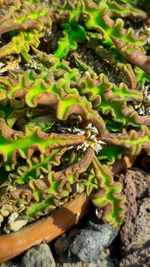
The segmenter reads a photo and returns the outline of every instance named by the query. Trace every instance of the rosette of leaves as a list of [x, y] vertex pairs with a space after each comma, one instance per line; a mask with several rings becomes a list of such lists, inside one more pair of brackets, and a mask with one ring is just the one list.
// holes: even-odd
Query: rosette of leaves
[[[104, 211], [104, 216], [105, 220], [117, 227], [121, 224], [124, 211], [124, 198], [120, 195], [121, 187], [117, 182], [113, 184], [111, 175], [93, 156], [93, 150], [97, 148], [99, 138], [105, 141], [108, 145], [112, 143], [114, 149], [111, 154], [114, 159], [120, 158], [123, 153], [132, 153], [129, 146], [126, 147], [126, 142], [112, 141], [114, 135], [106, 136], [104, 122], [97, 110], [97, 105], [92, 108], [92, 98], [86, 99], [85, 96], [80, 96], [80, 90], [79, 85], [85, 83], [88, 91], [87, 96], [90, 95], [89, 77], [83, 77], [77, 69], [71, 69], [65, 61], [61, 62], [55, 57], [51, 56], [51, 67], [45, 72], [38, 75], [31, 71], [21, 74], [14, 74], [12, 78], [5, 76], [0, 78], [1, 87], [3, 118], [1, 121], [1, 143], [5, 145], [5, 154], [2, 147], [1, 152], [3, 160], [2, 168], [5, 169], [5, 182], [2, 186], [8, 190], [5, 196], [4, 204], [8, 204], [11, 199], [11, 205], [19, 206], [23, 204], [25, 208], [24, 213], [21, 218], [32, 220], [37, 217], [62, 204], [64, 199], [72, 191], [71, 184], [77, 182], [81, 183], [80, 174], [86, 172], [91, 162], [93, 167], [93, 173], [97, 181], [95, 186], [90, 174], [86, 176], [88, 182], [83, 182], [88, 194], [93, 192], [94, 188], [98, 188], [102, 187], [104, 191], [109, 193], [102, 197], [96, 194], [92, 195], [92, 199], [94, 203], [110, 211], [109, 215]], [[44, 133], [43, 130], [52, 130], [57, 120], [66, 122], [71, 114], [80, 115], [85, 122], [94, 124], [97, 131], [97, 135], [92, 137], [92, 134], [81, 124], [79, 129], [76, 129], [78, 133], [82, 132], [82, 135], [68, 135], [64, 124], [60, 127], [60, 131], [65, 132], [65, 134]], [[82, 144], [86, 142], [89, 149], [78, 158], [74, 150], [74, 156], [72, 160], [72, 165], [65, 169], [64, 172], [55, 172], [52, 170], [53, 166], [60, 166], [60, 159], [68, 147]], [[95, 90], [101, 90], [102, 95], [105, 95], [101, 88], [111, 88], [112, 84], [103, 80], [99, 86], [98, 80], [93, 80], [97, 84], [90, 86]], [[127, 100], [125, 96], [127, 94], [130, 100], [129, 90], [125, 88], [121, 90], [124, 97], [121, 101], [126, 103]], [[141, 95], [137, 91], [132, 91], [132, 98], [141, 99]], [[108, 200], [110, 193], [109, 183], [116, 193], [113, 200], [113, 193], [109, 202]], [[139, 116], [134, 114], [132, 123], [139, 126], [141, 122], [135, 121]], [[24, 160], [24, 165], [17, 163], [17, 155]], [[140, 142], [141, 135], [138, 138], [138, 144], [140, 148], [137, 153], [141, 151]], [[115, 151], [115, 147], [125, 147], [124, 151], [120, 149]], [[132, 140], [131, 143], [135, 145], [130, 136], [126, 135], [126, 139]], [[20, 128], [21, 132], [15, 130], [16, 124]], [[100, 178], [105, 174], [103, 185]], [[114, 120], [119, 119], [117, 111]], [[48, 110], [52, 113], [46, 118]], [[103, 160], [104, 158], [98, 154], [98, 158]], [[105, 160], [110, 160], [106, 153]], [[39, 105], [45, 105], [45, 107], [39, 108]], [[13, 189], [9, 192], [10, 184]], [[101, 97], [100, 93], [97, 93], [97, 97]], [[125, 120], [125, 116], [122, 111], [122, 116]], [[21, 122], [24, 117], [24, 122], [21, 126]], [[74, 126], [70, 131], [74, 132]], [[37, 152], [41, 155], [35, 156]], [[111, 108], [107, 109], [112, 113]], [[39, 123], [42, 120], [43, 125]], [[130, 124], [127, 121], [125, 125]], [[6, 181], [9, 180], [9, 186]], [[70, 162], [70, 159], [65, 162]], [[15, 147], [19, 148], [14, 150]]]

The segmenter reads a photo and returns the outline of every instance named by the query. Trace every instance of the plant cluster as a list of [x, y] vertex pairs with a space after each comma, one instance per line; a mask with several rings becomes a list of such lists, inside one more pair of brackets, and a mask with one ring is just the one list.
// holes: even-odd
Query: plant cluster
[[8, 233], [14, 231], [48, 213], [62, 205], [75, 195], [85, 190], [91, 199], [94, 205], [101, 208], [103, 219], [111, 225], [118, 228], [122, 224], [125, 212], [125, 196], [121, 193], [122, 189], [121, 184], [113, 179], [112, 165], [116, 162], [121, 165], [123, 157], [130, 155], [137, 156], [143, 150], [150, 156], [150, 107], [149, 103], [150, 73], [149, 43], [150, 37], [147, 14], [138, 8], [138, 1], [113, 0], [75, 0], [55, 1], [51, 4], [47, 1], [33, 0], [5, 0], [0, 2], [0, 144], [0, 219], [1, 233]]

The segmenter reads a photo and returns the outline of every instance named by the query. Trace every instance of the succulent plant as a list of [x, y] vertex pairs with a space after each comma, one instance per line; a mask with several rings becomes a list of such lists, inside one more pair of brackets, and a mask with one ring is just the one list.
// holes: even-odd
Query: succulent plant
[[125, 212], [125, 196], [121, 193], [122, 187], [120, 183], [113, 180], [112, 166], [116, 161], [118, 165], [126, 155], [138, 156], [143, 149], [150, 156], [150, 111], [149, 106], [150, 70], [149, 49], [147, 45], [150, 37], [150, 31], [147, 25], [147, 14], [138, 8], [138, 1], [92, 0], [70, 0], [60, 1], [50, 4], [46, 2], [15, 0], [13, 7], [11, 1], [4, 0], [0, 5], [3, 15], [0, 20], [0, 55], [1, 61], [0, 76], [0, 217], [1, 233], [8, 233], [16, 230], [61, 206], [72, 197], [80, 192], [79, 187], [89, 195], [95, 206], [102, 209], [103, 219], [111, 225], [118, 228], [122, 224]]

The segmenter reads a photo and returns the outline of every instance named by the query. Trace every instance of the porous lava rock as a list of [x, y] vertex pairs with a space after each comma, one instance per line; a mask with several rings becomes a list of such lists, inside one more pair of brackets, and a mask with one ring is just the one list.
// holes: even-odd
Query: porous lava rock
[[121, 174], [120, 179], [124, 184], [124, 192], [127, 198], [127, 210], [125, 220], [123, 225], [120, 231], [120, 249], [122, 260], [121, 258], [120, 265], [121, 267], [130, 266], [137, 266], [141, 267], [150, 265], [150, 204], [149, 191], [150, 175], [142, 170], [133, 168], [133, 169], [127, 171], [125, 175]]

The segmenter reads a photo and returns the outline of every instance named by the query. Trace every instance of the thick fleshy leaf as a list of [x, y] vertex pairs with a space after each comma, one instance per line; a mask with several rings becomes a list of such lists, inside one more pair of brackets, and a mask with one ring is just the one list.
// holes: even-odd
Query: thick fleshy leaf
[[124, 206], [125, 201], [125, 197], [120, 193], [121, 191], [121, 184], [117, 182], [114, 182], [113, 179], [112, 174], [106, 169], [102, 166], [96, 157], [93, 160], [92, 164], [98, 184], [98, 191], [92, 195], [92, 201], [97, 207], [101, 207], [103, 210], [103, 219], [107, 221], [108, 223], [117, 228], [119, 228], [122, 223], [125, 211], [126, 211], [125, 204]]

